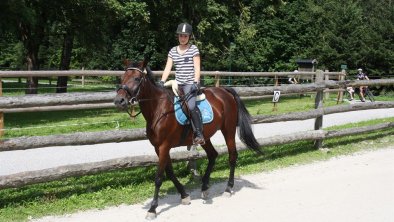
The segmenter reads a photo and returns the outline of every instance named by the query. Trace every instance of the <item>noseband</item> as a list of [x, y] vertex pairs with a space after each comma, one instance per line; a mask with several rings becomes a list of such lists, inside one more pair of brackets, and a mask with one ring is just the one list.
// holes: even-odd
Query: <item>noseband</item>
[[139, 71], [142, 75], [142, 77], [137, 77], [133, 78], [133, 81], [138, 82], [139, 82], [137, 86], [137, 94], [136, 92], [134, 97], [133, 94], [134, 91], [132, 90], [126, 85], [125, 84], [121, 85], [117, 88], [117, 92], [121, 90], [123, 90], [127, 93], [126, 94], [130, 96], [130, 98], [129, 103], [132, 104], [136, 103], [138, 100], [138, 96], [140, 92], [142, 80], [145, 79], [144, 74], [143, 76], [143, 72], [141, 69], [134, 67], [129, 67], [131, 68], [127, 68], [127, 70], [135, 70]]

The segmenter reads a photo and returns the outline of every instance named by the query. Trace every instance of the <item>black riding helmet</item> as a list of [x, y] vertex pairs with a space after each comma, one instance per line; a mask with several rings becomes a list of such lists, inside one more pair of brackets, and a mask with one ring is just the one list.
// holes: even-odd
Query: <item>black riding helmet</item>
[[186, 23], [182, 23], [178, 25], [176, 32], [176, 34], [184, 34], [191, 35], [192, 33], [192, 26], [190, 24]]

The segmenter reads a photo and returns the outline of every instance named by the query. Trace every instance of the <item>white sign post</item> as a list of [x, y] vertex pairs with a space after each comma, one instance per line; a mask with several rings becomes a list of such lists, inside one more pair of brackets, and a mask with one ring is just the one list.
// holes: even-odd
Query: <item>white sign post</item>
[[279, 102], [280, 95], [280, 91], [274, 91], [273, 100], [272, 100], [274, 107], [273, 105], [273, 110], [271, 111], [275, 111], [274, 112], [278, 110], [277, 105], [278, 100]]
[[272, 102], [277, 103], [279, 101], [280, 95], [280, 91], [274, 91], [273, 99]]

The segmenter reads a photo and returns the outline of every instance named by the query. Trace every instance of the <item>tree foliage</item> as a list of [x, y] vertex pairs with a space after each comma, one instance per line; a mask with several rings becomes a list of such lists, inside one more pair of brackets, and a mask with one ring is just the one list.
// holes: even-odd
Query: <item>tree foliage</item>
[[[195, 1], [173, 0], [164, 1], [146, 0], [80, 0], [60, 1], [38, 0], [2, 0], [0, 4], [0, 67], [4, 69], [26, 69], [30, 58], [32, 69], [39, 69], [122, 69], [122, 60], [127, 58], [138, 60], [149, 54], [152, 69], [163, 69], [169, 49], [177, 43], [174, 31], [180, 22], [189, 22], [194, 28], [194, 42], [201, 50], [203, 70], [262, 71], [288, 71], [296, 68], [295, 59], [305, 58], [318, 59], [320, 69], [339, 70], [341, 65], [345, 64], [352, 70], [362, 67], [375, 76], [392, 74], [394, 65], [394, 4], [389, 0], [342, 1], [338, 0], [221, 0], [205, 0]], [[68, 47], [69, 53], [69, 64], [65, 63], [65, 44], [67, 39], [71, 41]]]

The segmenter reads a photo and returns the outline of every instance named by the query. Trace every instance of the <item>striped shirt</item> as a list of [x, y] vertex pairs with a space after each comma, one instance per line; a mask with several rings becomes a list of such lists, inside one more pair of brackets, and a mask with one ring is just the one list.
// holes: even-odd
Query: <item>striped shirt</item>
[[177, 50], [177, 46], [172, 48], [168, 53], [168, 57], [172, 58], [175, 65], [175, 78], [177, 83], [180, 84], [193, 84], [194, 80], [194, 76], [195, 72], [194, 67], [193, 57], [199, 55], [199, 51], [196, 45], [191, 45], [190, 46], [183, 55], [179, 54]]

